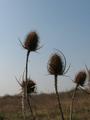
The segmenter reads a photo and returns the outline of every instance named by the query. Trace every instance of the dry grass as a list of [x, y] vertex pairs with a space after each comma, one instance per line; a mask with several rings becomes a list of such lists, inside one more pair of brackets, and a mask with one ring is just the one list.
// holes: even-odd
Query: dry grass
[[[34, 110], [34, 114], [37, 116], [37, 120], [59, 120], [59, 116], [58, 105], [57, 101], [56, 96], [55, 94], [39, 94], [41, 95], [36, 95], [32, 96], [32, 105]], [[19, 96], [5, 96], [0, 98], [0, 117], [2, 114], [5, 118], [5, 120], [21, 120], [23, 119], [21, 111], [21, 105], [20, 100], [21, 102], [21, 97]], [[90, 120], [90, 95], [88, 95], [85, 93], [77, 91], [76, 97], [74, 103], [75, 101], [73, 115], [73, 120]], [[61, 99], [66, 120], [69, 120], [69, 108], [71, 100], [72, 92], [68, 92], [66, 93], [62, 93], [61, 95]], [[26, 119], [29, 120], [30, 120], [30, 118]], [[27, 115], [28, 117], [28, 114]]]

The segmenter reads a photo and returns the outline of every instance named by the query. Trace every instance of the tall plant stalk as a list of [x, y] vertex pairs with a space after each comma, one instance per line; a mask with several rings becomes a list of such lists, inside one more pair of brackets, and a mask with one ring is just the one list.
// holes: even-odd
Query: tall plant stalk
[[74, 81], [76, 84], [76, 86], [72, 96], [72, 99], [70, 107], [70, 120], [72, 120], [73, 110], [74, 100], [76, 93], [78, 87], [80, 86], [84, 87], [83, 86], [86, 80], [87, 76], [86, 72], [84, 71], [80, 71], [80, 73], [79, 71], [75, 77], [75, 81]]
[[23, 109], [26, 109], [27, 104], [28, 105], [32, 116], [33, 118], [33, 120], [35, 120], [34, 117], [33, 111], [31, 105], [31, 100], [29, 99], [29, 95], [33, 92], [34, 92], [34, 87], [32, 91], [32, 88], [30, 87], [35, 86], [35, 84], [32, 80], [28, 80], [28, 61], [30, 53], [30, 52], [34, 52], [40, 48], [38, 48], [39, 42], [39, 38], [38, 34], [34, 31], [31, 32], [27, 35], [25, 40], [23, 45], [21, 41], [20, 42], [23, 48], [27, 50], [26, 62], [25, 71], [26, 69], [25, 73], [26, 72], [25, 76], [26, 74], [25, 79], [25, 81], [23, 81], [23, 85], [20, 86], [24, 88], [24, 100], [22, 95], [22, 100], [23, 98], [22, 102], [23, 100], [25, 101], [21, 103], [25, 104], [22, 106], [24, 106]]
[[26, 109], [25, 104], [26, 106], [25, 101], [26, 103], [25, 96], [25, 91], [23, 87], [22, 90], [22, 111], [24, 120], [26, 120], [25, 107]]
[[27, 93], [27, 89], [28, 77], [28, 61], [30, 53], [30, 51], [27, 52], [26, 61], [26, 80], [25, 93], [25, 97], [27, 102], [29, 106], [30, 111], [33, 118], [33, 120], [34, 120], [34, 116], [33, 111], [31, 106], [31, 102]]
[[78, 86], [78, 84], [77, 84], [74, 90], [72, 97], [70, 108], [70, 120], [72, 120], [73, 113], [73, 109], [74, 101], [76, 93]]
[[28, 75], [28, 62], [30, 51], [28, 51], [26, 57], [26, 86], [25, 87], [26, 95], [25, 96], [27, 101], [27, 87]]
[[34, 120], [36, 119], [33, 113], [33, 111], [31, 105], [30, 97], [28, 95], [27, 99], [30, 111], [32, 115], [33, 119]]
[[55, 75], [55, 89], [57, 97], [58, 104], [61, 116], [61, 119], [64, 120], [66, 120], [64, 118], [64, 114], [63, 113], [61, 104], [59, 95], [57, 85], [57, 75]]
[[57, 85], [57, 78], [59, 74], [60, 76], [63, 75], [61, 76], [65, 75], [69, 68], [66, 70], [66, 59], [63, 53], [60, 51], [59, 53], [57, 52], [53, 54], [52, 55], [49, 60], [48, 65], [48, 72], [52, 75], [54, 75], [55, 83], [55, 90], [57, 98], [59, 108], [61, 116], [61, 119], [59, 120], [65, 120], [63, 110], [62, 112], [62, 108], [59, 95]]

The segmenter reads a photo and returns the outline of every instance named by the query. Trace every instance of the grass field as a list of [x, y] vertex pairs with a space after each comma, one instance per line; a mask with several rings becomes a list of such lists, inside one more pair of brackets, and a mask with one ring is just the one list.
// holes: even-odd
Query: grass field
[[[55, 94], [40, 94], [38, 95], [33, 95], [32, 98], [32, 107], [35, 115], [37, 119], [38, 120], [60, 120], [59, 116], [59, 112], [58, 107], [56, 96]], [[23, 120], [23, 118], [21, 110], [21, 97], [18, 95], [12, 96], [6, 95], [8, 96], [0, 97], [0, 120]], [[82, 92], [77, 91], [77, 94], [74, 102], [73, 119], [74, 120], [90, 120], [90, 95], [87, 94]], [[69, 108], [71, 100], [72, 92], [68, 92], [64, 93], [61, 93], [61, 99], [66, 120], [69, 120]], [[27, 120], [31, 120], [30, 115], [28, 115], [29, 113], [27, 112]]]

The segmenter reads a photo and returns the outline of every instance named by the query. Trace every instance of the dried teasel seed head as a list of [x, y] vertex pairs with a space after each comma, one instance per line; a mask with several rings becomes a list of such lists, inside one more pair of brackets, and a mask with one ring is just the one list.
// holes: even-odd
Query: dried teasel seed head
[[78, 73], [75, 78], [75, 83], [78, 85], [83, 86], [85, 82], [87, 75], [85, 71], [82, 71], [78, 72]]
[[64, 60], [63, 62], [63, 60], [62, 55], [58, 53], [54, 53], [50, 58], [48, 62], [48, 72], [52, 75], [63, 75], [65, 70], [66, 65]]
[[38, 48], [39, 41], [39, 37], [37, 33], [34, 31], [32, 32], [30, 32], [27, 36], [25, 40], [24, 45], [23, 45], [25, 49], [27, 49], [29, 51], [36, 51]]
[[[30, 94], [35, 92], [36, 84], [33, 80], [28, 79], [27, 82], [27, 94]], [[22, 84], [22, 88], [25, 88], [26, 84], [26, 81], [23, 81]]]

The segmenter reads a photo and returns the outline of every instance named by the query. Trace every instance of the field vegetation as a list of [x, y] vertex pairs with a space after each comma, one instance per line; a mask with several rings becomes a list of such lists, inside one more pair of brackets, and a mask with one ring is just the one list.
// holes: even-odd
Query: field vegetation
[[[58, 105], [57, 101], [56, 96], [53, 92], [52, 94], [46, 94], [32, 95], [32, 99], [31, 100], [32, 106], [34, 113], [35, 117], [36, 115], [36, 120], [60, 120]], [[7, 95], [0, 98], [0, 120], [23, 120], [22, 110], [21, 99], [22, 99], [20, 95], [11, 96]], [[73, 116], [73, 120], [90, 120], [90, 95], [87, 94], [82, 91], [78, 90], [74, 101]], [[71, 99], [73, 91], [72, 89], [72, 91], [61, 93], [61, 98], [63, 109], [63, 111], [65, 115], [65, 119], [68, 120], [69, 120], [70, 108]], [[27, 120], [32, 120], [30, 116], [30, 112], [27, 112]]]

